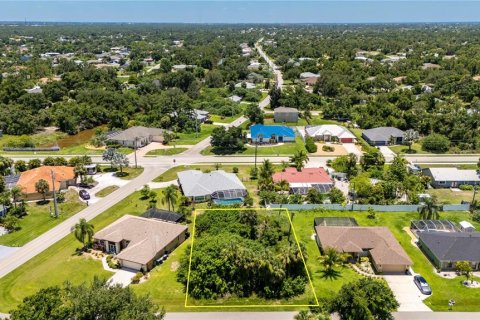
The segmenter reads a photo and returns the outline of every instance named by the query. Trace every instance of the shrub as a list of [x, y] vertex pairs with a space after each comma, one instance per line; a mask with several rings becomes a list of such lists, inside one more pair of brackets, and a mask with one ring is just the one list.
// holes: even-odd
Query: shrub
[[143, 273], [142, 272], [138, 272], [135, 274], [136, 275], [132, 277], [132, 284], [137, 284], [139, 283], [141, 278], [143, 277]]
[[65, 194], [62, 192], [60, 192], [56, 194], [56, 198], [57, 202], [61, 203], [65, 201]]
[[459, 188], [460, 190], [467, 191], [473, 190], [475, 188], [471, 185], [467, 185], [463, 184], [465, 185], [460, 185]]
[[112, 255], [107, 255], [106, 260], [108, 266], [113, 269], [119, 269], [120, 267], [120, 263], [116, 260], [114, 260]]
[[233, 167], [232, 170], [233, 173], [238, 173], [239, 171], [238, 167]]
[[314, 153], [317, 152], [317, 146], [314, 141], [313, 138], [309, 137], [307, 137], [305, 146], [307, 151], [310, 153]]
[[446, 136], [439, 134], [437, 134], [433, 133], [426, 137], [422, 140], [422, 149], [426, 151], [441, 153], [447, 152], [450, 146], [450, 141]]
[[332, 146], [328, 145], [323, 145], [322, 148], [323, 151], [326, 152], [332, 152], [336, 149]]
[[258, 169], [256, 168], [252, 168], [250, 171], [250, 179], [252, 180], [256, 180], [258, 177]]

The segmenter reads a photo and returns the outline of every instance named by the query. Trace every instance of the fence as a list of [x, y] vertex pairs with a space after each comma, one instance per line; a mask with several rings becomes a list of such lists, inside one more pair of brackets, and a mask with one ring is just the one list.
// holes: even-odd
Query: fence
[[61, 147], [55, 146], [52, 147], [45, 148], [27, 147], [5, 147], [4, 146], [3, 151], [12, 151], [27, 152], [46, 151], [59, 151]]
[[[336, 211], [366, 211], [370, 209], [381, 212], [416, 212], [421, 205], [372, 205], [350, 204], [346, 205], [336, 204], [270, 204], [268, 208], [286, 208], [293, 211], [304, 210], [309, 210], [322, 209]], [[460, 204], [456, 205], [443, 205], [443, 211], [465, 211], [469, 210], [469, 204]]]

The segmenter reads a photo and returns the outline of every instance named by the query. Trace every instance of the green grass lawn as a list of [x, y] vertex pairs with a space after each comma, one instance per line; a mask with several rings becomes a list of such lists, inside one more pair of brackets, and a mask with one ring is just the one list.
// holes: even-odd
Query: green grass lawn
[[71, 190], [66, 193], [66, 201], [62, 203], [58, 204], [59, 214], [59, 218], [53, 218], [50, 213], [53, 212], [53, 202], [49, 201], [47, 204], [29, 203], [27, 209], [28, 214], [19, 220], [19, 225], [20, 229], [11, 233], [0, 237], [0, 245], [13, 246], [13, 247], [22, 246], [65, 220], [85, 208], [86, 204], [80, 201], [77, 192]]
[[448, 204], [460, 204], [462, 200], [470, 202], [472, 200], [473, 196], [473, 191], [453, 191], [449, 189], [431, 189], [427, 190], [428, 195], [429, 194], [434, 195], [437, 197], [439, 203]]
[[188, 150], [188, 148], [178, 147], [178, 148], [158, 149], [152, 150], [148, 152], [147, 152], [146, 156], [167, 156], [179, 154], [187, 150]]
[[476, 170], [478, 169], [477, 164], [450, 164], [447, 163], [443, 164], [423, 164], [419, 165], [422, 169], [427, 168], [436, 168], [451, 167], [455, 167], [459, 169], [465, 169]]
[[170, 143], [170, 145], [193, 145], [203, 140], [209, 136], [210, 136], [213, 130], [216, 126], [212, 124], [202, 124], [201, 127], [201, 131], [198, 133], [177, 133], [178, 138], [173, 142]]
[[102, 165], [98, 167], [104, 172], [115, 172], [115, 175], [120, 178], [124, 180], [131, 180], [137, 177], [143, 172], [144, 168], [142, 167], [138, 167], [136, 168], [133, 166], [121, 169], [123, 170], [122, 174], [118, 169], [114, 168], [112, 170], [110, 166], [108, 166]]
[[[423, 276], [432, 287], [433, 295], [424, 301], [433, 311], [447, 311], [449, 298], [457, 301], [453, 311], [480, 311], [480, 290], [466, 288], [460, 283], [466, 278], [460, 277], [450, 280], [445, 279], [437, 275], [433, 266], [420, 250], [411, 244], [411, 237], [402, 229], [410, 226], [410, 221], [418, 219], [418, 214], [414, 212], [410, 213], [394, 212], [396, 213], [378, 212], [375, 220], [368, 219], [366, 212], [324, 212], [300, 211], [295, 214], [293, 222], [298, 236], [307, 246], [307, 252], [310, 258], [308, 264], [311, 269], [316, 290], [319, 299], [330, 296], [340, 288], [343, 283], [359, 277], [350, 270], [341, 271], [342, 278], [335, 280], [324, 280], [318, 272], [319, 264], [315, 261], [317, 247], [314, 241], [310, 239], [314, 231], [312, 226], [314, 218], [320, 216], [337, 216], [354, 217], [360, 225], [371, 226], [387, 226], [392, 232], [413, 261], [413, 270]], [[457, 222], [464, 220], [470, 221], [478, 229], [480, 224], [473, 222], [467, 212], [441, 212], [441, 218]]]
[[[300, 150], [306, 150], [303, 142], [301, 138], [297, 136], [295, 143], [285, 143], [280, 145], [264, 146], [259, 146], [257, 149], [257, 155], [261, 156], [265, 155], [266, 156], [291, 156], [296, 152]], [[246, 146], [244, 151], [235, 154], [237, 155], [242, 156], [250, 156], [255, 155], [255, 147], [250, 146]], [[211, 146], [201, 151], [201, 155], [216, 155], [212, 152], [212, 148]]]
[[109, 186], [104, 188], [96, 193], [95, 196], [98, 197], [105, 197], [115, 191], [119, 189], [119, 187], [115, 185], [111, 186]]
[[411, 147], [412, 150], [410, 152], [408, 146], [402, 145], [398, 145], [388, 147], [394, 152], [398, 154], [430, 154], [432, 153], [422, 150], [421, 144], [417, 143], [413, 143]]
[[[81, 248], [81, 244], [70, 234], [49, 248], [33, 258], [6, 276], [0, 279], [0, 312], [7, 312], [13, 308], [23, 300], [23, 298], [36, 292], [42, 288], [55, 285], [60, 285], [67, 280], [74, 284], [78, 284], [92, 280], [95, 275], [105, 278], [109, 278], [112, 274], [102, 268], [101, 261], [77, 256], [75, 252], [77, 248]], [[147, 200], [140, 200], [140, 192], [135, 192], [101, 214], [91, 221], [96, 231], [100, 230], [116, 220], [126, 214], [139, 215], [143, 213], [147, 208]], [[161, 190], [156, 190], [158, 193], [159, 200]], [[160, 200], [157, 206], [161, 207]]]
[[230, 116], [226, 116], [228, 117], [216, 115], [210, 115], [210, 120], [214, 122], [221, 123], [230, 123], [242, 116], [242, 114], [236, 114], [238, 115]]

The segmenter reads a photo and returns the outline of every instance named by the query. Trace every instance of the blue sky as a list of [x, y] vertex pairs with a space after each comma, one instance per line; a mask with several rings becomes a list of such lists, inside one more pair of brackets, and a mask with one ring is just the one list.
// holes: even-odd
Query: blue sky
[[199, 0], [179, 0], [175, 1], [159, 0], [154, 1], [132, 0], [101, 1], [95, 0], [42, 0], [30, 1], [18, 0], [12, 1], [0, 0], [0, 21], [24, 21], [71, 22], [149, 22], [170, 23], [174, 22], [195, 23], [345, 23], [440, 22], [480, 22], [480, 1], [425, 0], [421, 1], [407, 0], [341, 0], [333, 1], [321, 0], [301, 1], [255, 0], [246, 1], [228, 0], [203, 1]]

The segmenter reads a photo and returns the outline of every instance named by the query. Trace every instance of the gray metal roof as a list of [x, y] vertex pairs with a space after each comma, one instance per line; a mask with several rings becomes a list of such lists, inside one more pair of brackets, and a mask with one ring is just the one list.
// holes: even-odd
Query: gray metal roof
[[430, 174], [435, 181], [450, 181], [480, 182], [480, 177], [476, 170], [467, 169], [463, 170], [456, 168], [445, 167], [443, 168], [427, 168], [423, 170], [423, 173]]
[[476, 232], [470, 232], [466, 233], [462, 232], [442, 232], [433, 231], [429, 232], [423, 232], [419, 234], [419, 238], [440, 261], [470, 261], [475, 262], [480, 261], [480, 233]]
[[286, 107], [279, 107], [274, 109], [274, 113], [292, 113], [297, 114], [299, 113], [298, 109], [294, 108]]
[[215, 192], [220, 191], [239, 189], [246, 190], [246, 188], [237, 176], [233, 173], [227, 173], [222, 170], [213, 171], [208, 173], [204, 173], [198, 170], [188, 170], [177, 173], [178, 178], [184, 194], [189, 197], [204, 196], [208, 196]]
[[399, 138], [404, 136], [404, 131], [401, 130], [394, 127], [377, 127], [379, 128], [375, 128], [364, 130], [362, 134], [367, 137], [370, 141], [389, 141], [392, 136], [396, 138]]
[[119, 132], [116, 134], [111, 134], [109, 138], [110, 140], [133, 141], [136, 137], [140, 138], [143, 137], [158, 136], [162, 135], [165, 130], [164, 129], [156, 128], [152, 128], [140, 126], [135, 126]]

